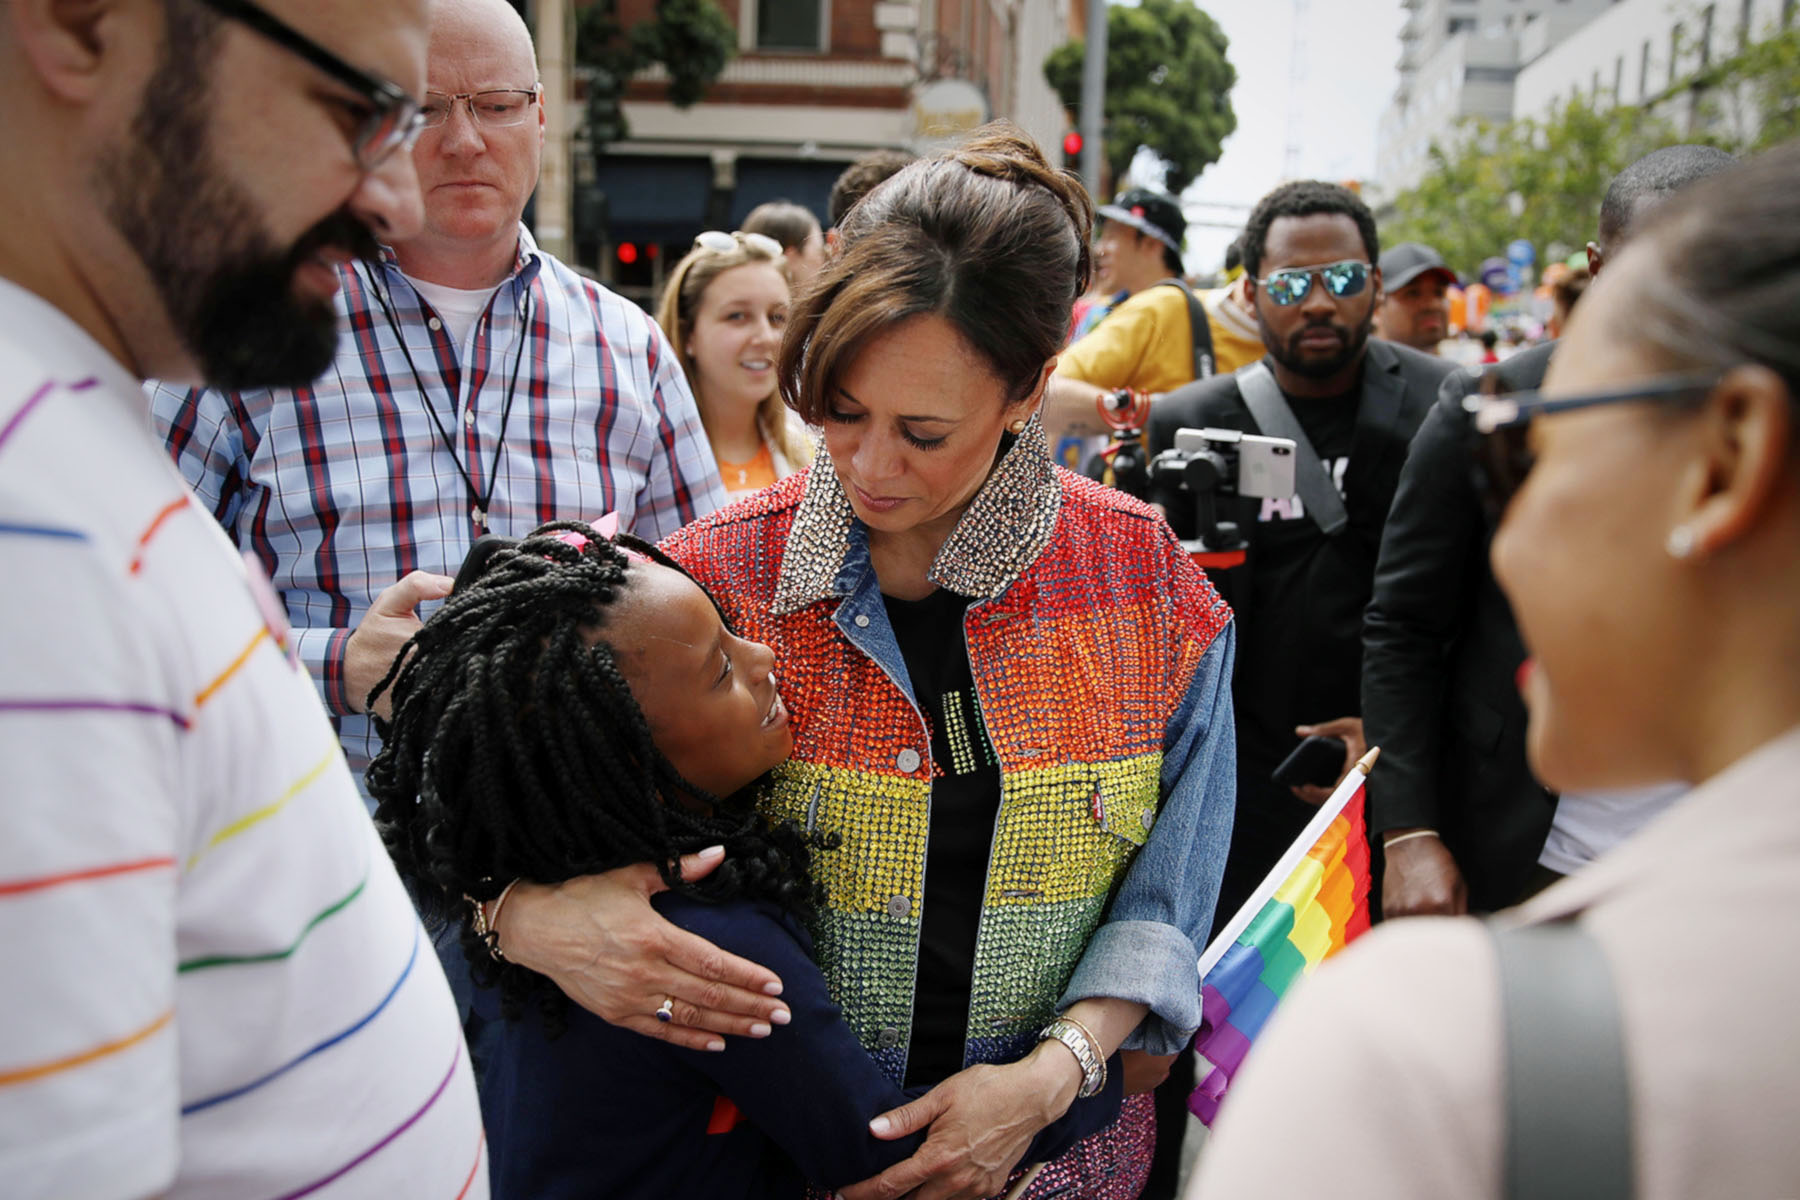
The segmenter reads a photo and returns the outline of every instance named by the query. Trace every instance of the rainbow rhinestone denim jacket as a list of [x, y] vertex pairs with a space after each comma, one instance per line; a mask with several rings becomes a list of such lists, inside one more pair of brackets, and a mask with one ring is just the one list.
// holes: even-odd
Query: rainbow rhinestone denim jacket
[[[1123, 494], [1053, 466], [1035, 420], [1004, 455], [940, 551], [931, 580], [973, 600], [964, 621], [980, 712], [1002, 779], [975, 960], [964, 1064], [1015, 1060], [1030, 1048], [1052, 1012], [1085, 997], [1116, 997], [1147, 1003], [1153, 1011], [1126, 1046], [1174, 1054], [1199, 1025], [1197, 951], [1208, 930], [1230, 835], [1236, 786], [1230, 685], [1234, 642], [1229, 610], [1155, 513]], [[870, 564], [866, 527], [855, 518], [824, 449], [812, 468], [675, 533], [662, 546], [711, 591], [740, 635], [770, 644], [794, 728], [795, 754], [776, 773], [765, 811], [844, 840], [815, 860], [828, 899], [813, 928], [821, 967], [852, 1028], [877, 1062], [898, 1082], [908, 1055], [933, 772], [930, 742]]]

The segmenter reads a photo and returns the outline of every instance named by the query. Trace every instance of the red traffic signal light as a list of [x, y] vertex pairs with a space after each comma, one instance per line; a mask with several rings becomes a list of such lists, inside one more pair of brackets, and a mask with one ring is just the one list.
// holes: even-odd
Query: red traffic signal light
[[630, 242], [625, 242], [618, 245], [616, 252], [617, 259], [621, 264], [630, 265], [637, 261], [639, 254], [637, 246]]
[[1065, 155], [1072, 158], [1081, 155], [1084, 143], [1082, 135], [1078, 130], [1069, 130], [1064, 136], [1062, 143], [1062, 148]]

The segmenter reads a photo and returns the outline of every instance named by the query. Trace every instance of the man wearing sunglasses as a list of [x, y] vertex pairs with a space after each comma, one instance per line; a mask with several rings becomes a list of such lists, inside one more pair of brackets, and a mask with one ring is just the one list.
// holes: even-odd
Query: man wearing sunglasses
[[[1381, 896], [1383, 916], [1446, 915], [1503, 909], [1587, 860], [1648, 818], [1670, 795], [1555, 798], [1532, 777], [1525, 759], [1526, 713], [1514, 679], [1526, 655], [1512, 613], [1489, 571], [1487, 553], [1491, 524], [1471, 474], [1470, 432], [1461, 401], [1483, 379], [1480, 371], [1458, 371], [1446, 380], [1412, 447], [1385, 532], [1364, 632], [1363, 697], [1367, 737], [1383, 747], [1382, 767], [1369, 781], [1370, 836], [1382, 839], [1385, 861]], [[1614, 178], [1600, 206], [1598, 239], [1587, 248], [1594, 273], [1624, 246], [1642, 217], [1687, 185], [1736, 165], [1731, 156], [1708, 146], [1676, 146], [1653, 152]], [[1488, 386], [1507, 393], [1539, 388], [1555, 342], [1521, 352], [1493, 369]], [[1504, 473], [1489, 468], [1488, 483], [1502, 484]]]
[[332, 361], [334, 265], [374, 239], [411, 237], [421, 219], [417, 179], [408, 154], [425, 77], [426, 11], [421, 0], [13, 0], [0, 7], [0, 200], [0, 825], [0, 950], [0, 1190], [13, 1197], [487, 1195], [482, 1130], [472, 1076], [450, 995], [406, 894], [369, 822], [262, 572], [227, 546], [150, 429], [143, 377], [301, 385]]
[[[1149, 430], [1153, 453], [1171, 447], [1178, 428], [1211, 426], [1297, 440], [1297, 496], [1284, 500], [1225, 499], [1221, 516], [1237, 522], [1249, 542], [1246, 565], [1213, 574], [1216, 584], [1238, 613], [1240, 645], [1234, 686], [1239, 762], [1237, 816], [1218, 911], [1227, 920], [1300, 831], [1328, 789], [1277, 784], [1270, 775], [1306, 735], [1339, 736], [1348, 746], [1344, 770], [1362, 753], [1359, 688], [1362, 615], [1372, 583], [1377, 549], [1409, 441], [1452, 365], [1369, 336], [1381, 283], [1376, 222], [1359, 197], [1337, 185], [1304, 180], [1282, 186], [1261, 200], [1247, 223], [1242, 245], [1247, 287], [1268, 353], [1261, 363], [1174, 391], [1154, 406]], [[1178, 530], [1192, 514], [1171, 513]]]

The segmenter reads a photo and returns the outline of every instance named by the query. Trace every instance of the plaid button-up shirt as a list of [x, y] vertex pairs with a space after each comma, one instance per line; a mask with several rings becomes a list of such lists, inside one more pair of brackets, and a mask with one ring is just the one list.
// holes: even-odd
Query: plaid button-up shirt
[[[641, 309], [540, 251], [522, 226], [516, 264], [460, 347], [385, 251], [381, 263], [340, 267], [340, 349], [333, 366], [311, 388], [234, 393], [150, 385], [154, 417], [185, 476], [240, 547], [254, 551], [283, 597], [298, 649], [337, 724], [351, 765], [359, 774], [380, 745], [369, 718], [352, 712], [341, 672], [345, 642], [379, 592], [414, 569], [453, 574], [477, 535], [476, 500], [488, 494], [487, 531], [517, 536], [550, 519], [594, 519], [616, 510], [622, 527], [654, 541], [724, 504], [726, 497], [687, 382], [665, 336]], [[454, 457], [432, 417], [433, 409], [454, 446]], [[501, 424], [510, 385], [514, 392], [510, 418]]]

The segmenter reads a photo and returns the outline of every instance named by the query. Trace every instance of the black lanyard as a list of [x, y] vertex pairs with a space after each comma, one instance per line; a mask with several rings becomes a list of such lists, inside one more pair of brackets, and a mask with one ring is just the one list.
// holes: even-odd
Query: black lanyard
[[[502, 455], [525, 344], [525, 331], [530, 322], [533, 303], [528, 287], [520, 311], [518, 328], [515, 333], [515, 357], [504, 396], [501, 424], [488, 474], [486, 494], [478, 491], [469, 472], [458, 455], [454, 438], [442, 421], [411, 355], [402, 329], [381, 281], [372, 279], [374, 293], [395, 336], [421, 398], [444, 446], [465, 485], [473, 525], [477, 536], [488, 532], [487, 521], [491, 500], [497, 485], [498, 467]], [[450, 394], [453, 413], [457, 396]]]

